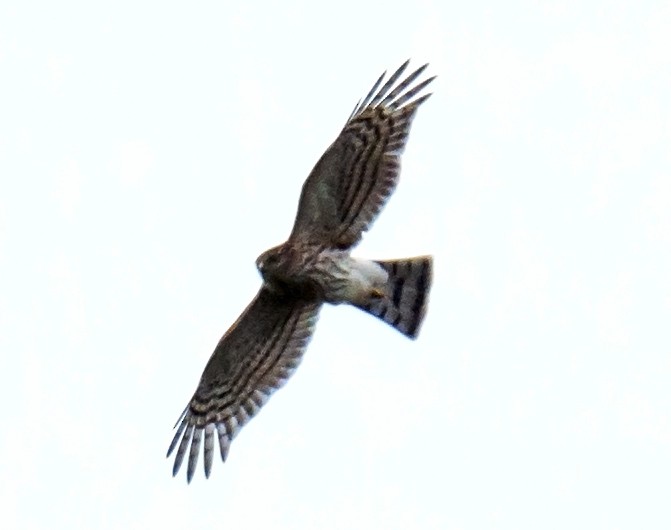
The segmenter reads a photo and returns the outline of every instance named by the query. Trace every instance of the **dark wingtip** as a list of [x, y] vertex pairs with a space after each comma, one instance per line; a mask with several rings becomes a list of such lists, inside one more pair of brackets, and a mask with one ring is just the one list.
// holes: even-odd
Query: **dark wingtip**
[[178, 426], [185, 416], [188, 410], [189, 406], [190, 405], [187, 405], [180, 415], [173, 428], [174, 429]]
[[[170, 457], [170, 456], [176, 447], [178, 442], [182, 435], [185, 429], [187, 421], [182, 421], [184, 417], [185, 413], [183, 413], [178, 421], [178, 424], [181, 420], [182, 422], [177, 429], [177, 431], [174, 435], [170, 445], [167, 451], [166, 458]], [[177, 427], [177, 424], [174, 426]]]

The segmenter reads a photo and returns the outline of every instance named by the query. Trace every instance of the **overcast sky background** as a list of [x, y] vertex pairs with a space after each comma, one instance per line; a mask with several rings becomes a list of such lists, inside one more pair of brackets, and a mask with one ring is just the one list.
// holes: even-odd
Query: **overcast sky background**
[[[248, 528], [633, 529], [671, 528], [671, 7], [668, 2], [294, 2], [220, 2], [167, 3], [7, 2], [0, 9], [0, 381], [4, 409], [0, 440], [0, 510], [4, 529]], [[435, 255], [435, 277], [428, 316], [416, 343], [351, 307], [326, 307], [300, 369], [236, 438], [226, 465], [216, 460], [209, 481], [200, 468], [187, 488], [184, 471], [174, 480], [165, 454], [175, 421], [188, 401], [215, 344], [261, 284], [253, 262], [263, 250], [284, 240], [291, 229], [302, 181], [382, 70], [393, 70], [408, 57], [439, 76], [413, 124], [398, 190], [356, 253], [378, 259], [428, 253]]]

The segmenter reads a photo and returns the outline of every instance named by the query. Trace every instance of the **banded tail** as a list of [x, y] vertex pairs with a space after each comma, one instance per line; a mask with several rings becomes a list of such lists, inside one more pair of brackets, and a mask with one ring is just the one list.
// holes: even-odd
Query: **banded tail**
[[379, 318], [410, 338], [416, 338], [425, 315], [432, 278], [432, 256], [427, 256], [417, 257], [397, 260], [375, 261], [386, 270], [389, 276], [386, 288], [386, 292], [382, 297], [372, 295], [366, 302], [355, 306]]

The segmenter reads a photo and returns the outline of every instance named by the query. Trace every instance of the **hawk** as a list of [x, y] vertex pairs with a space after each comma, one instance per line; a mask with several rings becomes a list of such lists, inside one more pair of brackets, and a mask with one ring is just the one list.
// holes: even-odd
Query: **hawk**
[[177, 429], [167, 453], [168, 458], [177, 448], [172, 475], [177, 474], [188, 451], [187, 481], [191, 482], [203, 443], [204, 473], [209, 478], [217, 437], [222, 461], [226, 460], [231, 442], [238, 432], [295, 371], [311, 337], [322, 305], [347, 303], [377, 317], [411, 338], [416, 338], [425, 313], [432, 276], [432, 257], [426, 256], [395, 260], [369, 260], [352, 257], [350, 253], [377, 216], [396, 187], [400, 172], [400, 160], [416, 110], [431, 94], [422, 92], [435, 77], [415, 83], [428, 65], [424, 65], [399, 82], [408, 65], [407, 60], [383, 83], [387, 72], [381, 75], [369, 92], [355, 107], [340, 134], [321, 157], [304, 183], [292, 232], [286, 242], [262, 253], [255, 262], [264, 282], [257, 295], [218, 343], [206, 366], [194, 395], [175, 425]]

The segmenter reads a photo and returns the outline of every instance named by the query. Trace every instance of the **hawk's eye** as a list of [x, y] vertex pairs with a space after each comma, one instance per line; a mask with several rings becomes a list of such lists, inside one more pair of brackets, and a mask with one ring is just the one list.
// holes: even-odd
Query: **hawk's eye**
[[278, 256], [275, 254], [266, 254], [258, 258], [257, 262], [257, 266], [260, 271], [276, 266], [278, 262]]

